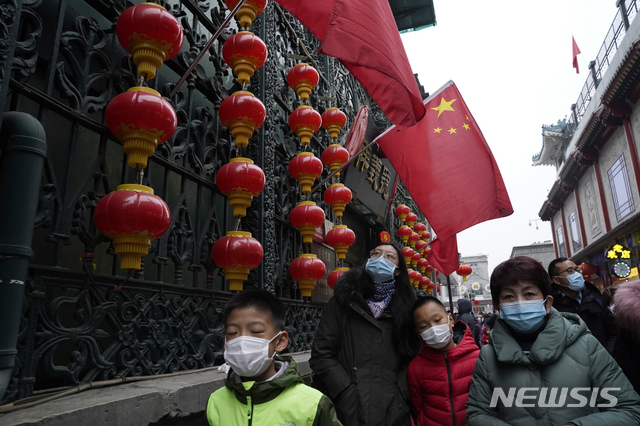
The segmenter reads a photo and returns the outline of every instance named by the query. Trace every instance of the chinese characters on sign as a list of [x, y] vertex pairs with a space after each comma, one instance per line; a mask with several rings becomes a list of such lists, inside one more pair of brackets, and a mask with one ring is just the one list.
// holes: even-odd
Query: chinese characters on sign
[[377, 155], [372, 153], [371, 148], [368, 148], [359, 155], [356, 161], [356, 168], [361, 172], [367, 172], [367, 180], [371, 185], [372, 189], [381, 196], [383, 200], [388, 200], [388, 188], [391, 178], [391, 174], [389, 170]]
[[607, 252], [607, 258], [612, 259], [631, 259], [631, 250], [624, 246], [620, 244], [614, 244]]

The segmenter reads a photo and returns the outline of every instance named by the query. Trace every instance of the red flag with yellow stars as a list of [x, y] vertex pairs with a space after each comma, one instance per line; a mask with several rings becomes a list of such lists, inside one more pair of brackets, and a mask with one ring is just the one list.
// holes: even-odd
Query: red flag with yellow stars
[[[513, 211], [507, 191], [495, 160], [478, 126], [454, 83], [450, 81], [425, 101], [426, 115], [413, 127], [402, 129], [392, 126], [377, 138], [377, 142], [387, 155], [389, 160], [400, 176], [412, 197], [425, 215], [441, 242], [442, 246], [452, 247], [453, 242], [445, 242], [463, 230], [481, 222], [510, 215]], [[443, 269], [444, 274], [451, 273]]]

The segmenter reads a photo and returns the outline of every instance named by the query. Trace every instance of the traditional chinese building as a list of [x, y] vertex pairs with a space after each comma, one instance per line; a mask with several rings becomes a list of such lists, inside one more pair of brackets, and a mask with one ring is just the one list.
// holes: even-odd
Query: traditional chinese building
[[527, 256], [539, 261], [546, 269], [551, 261], [556, 258], [553, 242], [549, 240], [542, 242], [538, 242], [523, 246], [513, 246], [510, 258], [521, 256]]
[[543, 145], [541, 151], [533, 157], [533, 165], [551, 165], [557, 169], [557, 178], [541, 208], [539, 216], [550, 223], [553, 235], [554, 257], [568, 257], [578, 264], [585, 264], [585, 272], [600, 289], [623, 281], [638, 279], [638, 263], [640, 258], [640, 164], [638, 157], [640, 134], [640, 66], [637, 60], [640, 55], [640, 22], [637, 18], [637, 5], [635, 1], [619, 1], [617, 13], [596, 59], [590, 63], [587, 79], [576, 103], [571, 106], [569, 118], [554, 125], [542, 126]]

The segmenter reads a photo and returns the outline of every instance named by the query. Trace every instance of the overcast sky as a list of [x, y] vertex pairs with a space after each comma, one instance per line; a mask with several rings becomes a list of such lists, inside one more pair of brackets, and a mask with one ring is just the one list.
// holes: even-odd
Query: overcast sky
[[[487, 254], [489, 259], [489, 273], [500, 263], [509, 258], [513, 247], [552, 239], [550, 223], [539, 221], [538, 213], [556, 177], [554, 166], [532, 166], [532, 158], [542, 147], [541, 124], [552, 124], [570, 114], [570, 105], [575, 103], [588, 75], [588, 63], [596, 57], [617, 10], [614, 0], [540, 0], [533, 2], [514, 1], [434, 0], [437, 26], [401, 35], [412, 67], [427, 92], [433, 93], [450, 79], [454, 81], [488, 142], [503, 176], [514, 210], [512, 216], [479, 224], [457, 235], [461, 256]], [[582, 53], [579, 57], [580, 75], [572, 67], [571, 35], [573, 35]], [[538, 231], [535, 223], [529, 224], [531, 219], [538, 219]]]

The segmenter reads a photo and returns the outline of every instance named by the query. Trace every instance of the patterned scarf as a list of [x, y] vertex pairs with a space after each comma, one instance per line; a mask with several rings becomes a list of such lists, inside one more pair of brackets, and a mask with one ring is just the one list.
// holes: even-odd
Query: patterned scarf
[[375, 318], [378, 318], [380, 314], [384, 311], [389, 304], [392, 298], [395, 293], [395, 280], [383, 283], [374, 282], [375, 286], [375, 292], [373, 296], [369, 299], [367, 299], [367, 303], [371, 310]]

